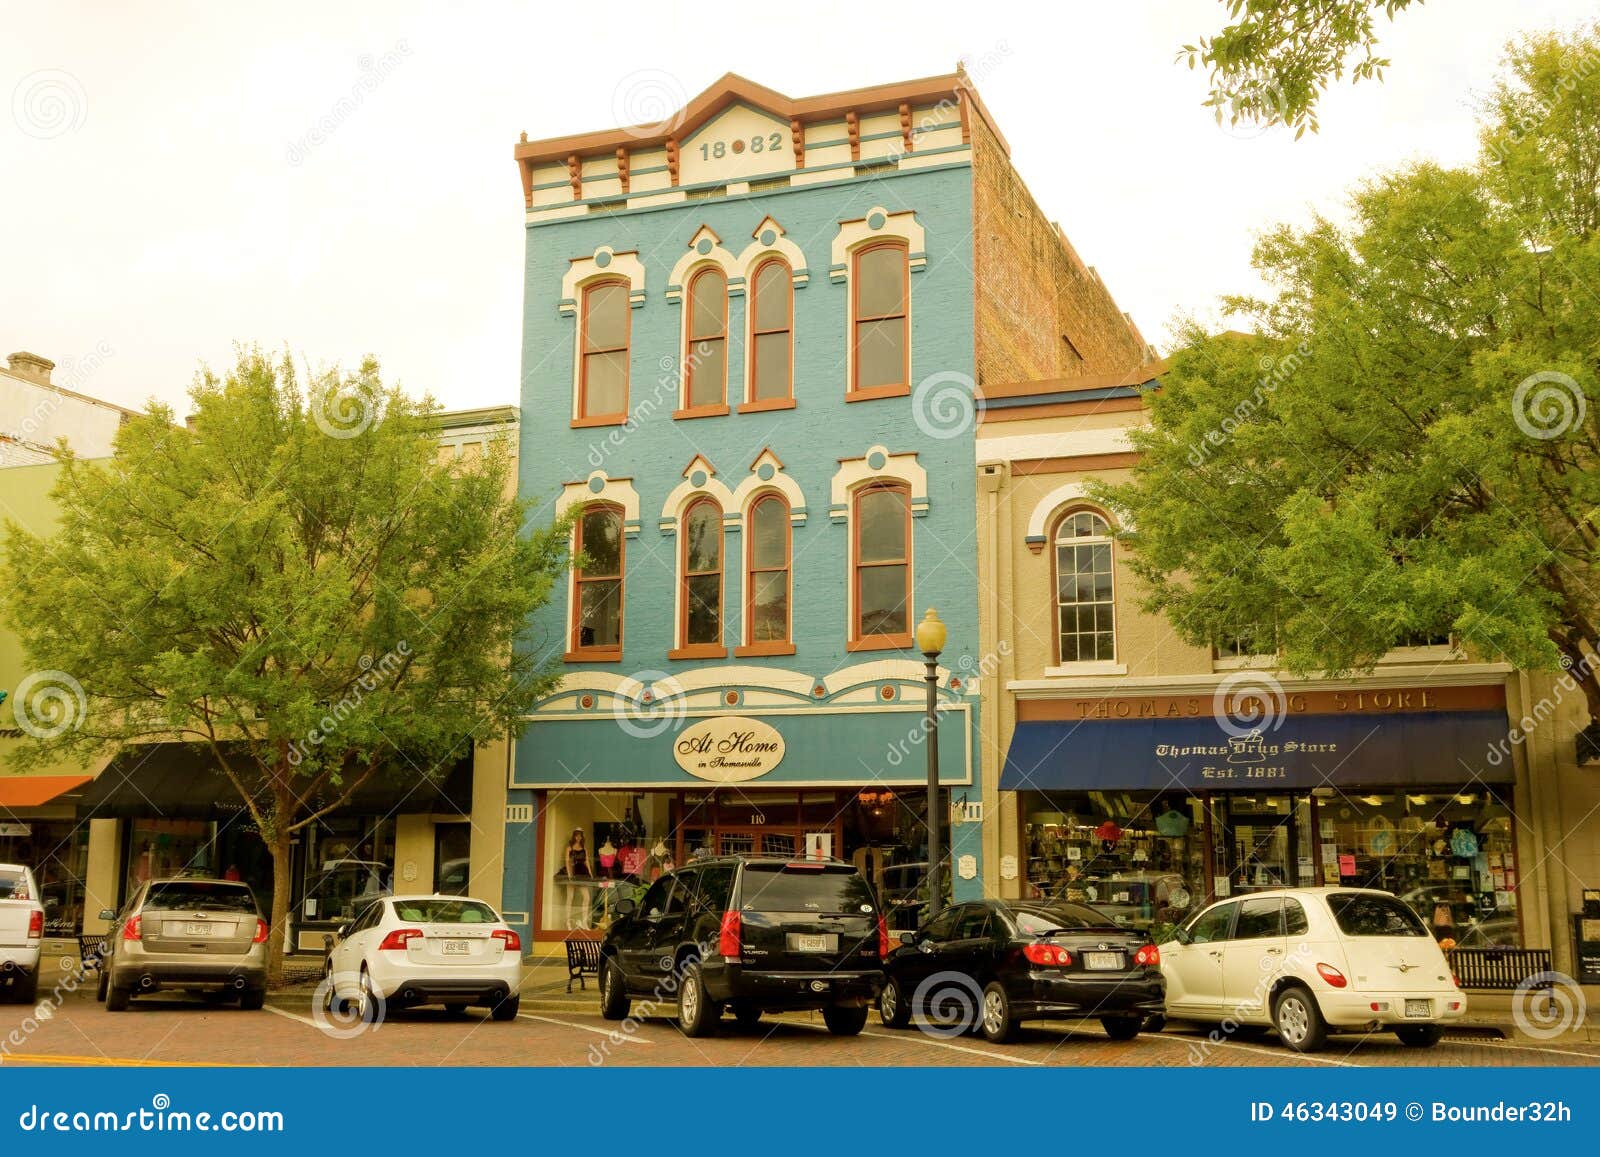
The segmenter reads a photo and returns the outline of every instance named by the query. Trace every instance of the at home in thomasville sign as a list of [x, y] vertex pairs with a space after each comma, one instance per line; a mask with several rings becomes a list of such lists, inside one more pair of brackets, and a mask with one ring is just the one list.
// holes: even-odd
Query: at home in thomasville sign
[[683, 729], [674, 739], [674, 754], [678, 765], [691, 775], [710, 782], [729, 783], [747, 781], [766, 774], [778, 766], [785, 753], [784, 739], [775, 728], [756, 718], [729, 716], [705, 719]]

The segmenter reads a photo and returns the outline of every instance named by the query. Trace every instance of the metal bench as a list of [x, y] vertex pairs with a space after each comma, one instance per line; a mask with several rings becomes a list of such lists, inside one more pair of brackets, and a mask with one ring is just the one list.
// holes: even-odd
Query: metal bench
[[95, 934], [82, 934], [78, 936], [80, 963], [84, 971], [95, 970], [100, 967], [105, 937], [104, 932]]
[[587, 975], [598, 975], [601, 962], [601, 934], [573, 933], [564, 939], [567, 959], [568, 978], [565, 990], [570, 994], [572, 982], [577, 979], [581, 989], [587, 988], [584, 979]]
[[[1551, 971], [1551, 951], [1547, 949], [1528, 949], [1505, 946], [1491, 946], [1480, 948], [1454, 948], [1447, 953], [1448, 962], [1463, 988], [1472, 989], [1514, 991], [1533, 979]], [[1537, 989], [1553, 987], [1548, 979], [1535, 981], [1530, 987]]]

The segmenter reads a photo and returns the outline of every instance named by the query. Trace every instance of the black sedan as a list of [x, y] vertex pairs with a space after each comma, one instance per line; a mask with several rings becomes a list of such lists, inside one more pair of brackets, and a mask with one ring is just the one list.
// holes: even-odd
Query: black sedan
[[905, 934], [885, 962], [886, 981], [879, 998], [879, 1015], [886, 1026], [902, 1029], [912, 1022], [939, 1036], [977, 1030], [995, 1044], [1011, 1039], [1022, 1020], [1098, 1018], [1109, 1037], [1125, 1041], [1137, 1036], [1146, 1017], [1163, 1012], [1164, 987], [1157, 948], [1140, 932], [1120, 927], [1108, 916], [1085, 905], [1067, 902], [987, 900], [960, 904], [939, 913], [918, 932]]

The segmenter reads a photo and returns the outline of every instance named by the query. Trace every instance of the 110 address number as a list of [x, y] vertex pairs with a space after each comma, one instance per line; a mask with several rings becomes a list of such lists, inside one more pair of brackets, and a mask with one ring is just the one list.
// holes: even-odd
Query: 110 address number
[[737, 155], [747, 150], [753, 153], [761, 153], [765, 151], [778, 151], [782, 146], [782, 135], [779, 131], [766, 134], [753, 136], [747, 140], [740, 138], [730, 142], [726, 141], [705, 142], [700, 145], [700, 150], [703, 160], [722, 159], [730, 152]]

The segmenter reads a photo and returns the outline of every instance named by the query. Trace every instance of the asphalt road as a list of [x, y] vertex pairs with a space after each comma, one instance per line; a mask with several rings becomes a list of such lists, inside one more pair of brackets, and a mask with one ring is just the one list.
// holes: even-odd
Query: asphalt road
[[77, 1065], [465, 1066], [484, 1065], [569, 1066], [1163, 1066], [1579, 1066], [1600, 1066], [1600, 1044], [1447, 1038], [1432, 1050], [1407, 1049], [1391, 1035], [1334, 1037], [1325, 1053], [1300, 1057], [1268, 1037], [1258, 1041], [1213, 1040], [1200, 1030], [1176, 1027], [1121, 1043], [1108, 1040], [1097, 1025], [1029, 1025], [1015, 1043], [996, 1047], [974, 1036], [938, 1037], [914, 1029], [895, 1031], [880, 1025], [874, 1012], [860, 1038], [832, 1038], [815, 1015], [766, 1018], [756, 1031], [741, 1032], [729, 1018], [716, 1037], [694, 1040], [682, 1036], [671, 1019], [651, 1017], [618, 1025], [602, 1020], [593, 1007], [577, 1001], [554, 1012], [531, 1008], [512, 1022], [497, 1023], [475, 1008], [457, 1016], [436, 1010], [393, 1011], [375, 1026], [328, 1020], [314, 1004], [311, 989], [274, 993], [265, 1010], [251, 1013], [186, 997], [136, 999], [128, 1012], [108, 1014], [89, 990], [73, 992], [42, 1008], [0, 1004], [0, 1064]]

